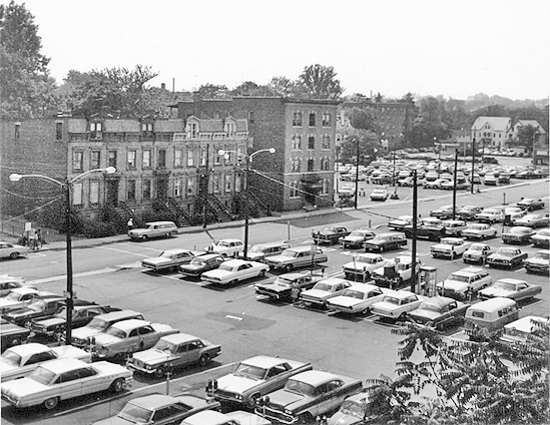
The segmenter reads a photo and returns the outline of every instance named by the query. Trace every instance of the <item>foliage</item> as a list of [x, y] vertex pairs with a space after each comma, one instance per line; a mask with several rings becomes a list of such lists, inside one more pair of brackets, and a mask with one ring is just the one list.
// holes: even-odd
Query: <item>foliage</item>
[[38, 27], [34, 22], [34, 16], [26, 10], [24, 5], [17, 5], [13, 0], [6, 6], [0, 4], [0, 91], [2, 95], [0, 103], [0, 117], [25, 118], [42, 117], [47, 110], [56, 104], [57, 100], [54, 95], [55, 83], [53, 79], [48, 76], [47, 66], [50, 59], [40, 53], [42, 46], [41, 39], [38, 35]]
[[368, 130], [378, 134], [379, 128], [377, 117], [374, 109], [370, 108], [362, 108], [354, 107], [350, 112], [349, 117], [350, 123], [353, 128], [358, 129]]
[[363, 129], [351, 129], [346, 131], [341, 144], [341, 154], [340, 161], [345, 163], [357, 161], [357, 151], [359, 151], [359, 164], [368, 165], [376, 156], [379, 145], [379, 138], [374, 132]]
[[209, 83], [200, 86], [198, 90], [199, 95], [204, 99], [221, 99], [229, 97], [229, 92], [228, 88], [224, 85], [216, 85]]
[[296, 97], [297, 89], [296, 87], [297, 85], [296, 81], [293, 81], [286, 77], [273, 77], [268, 84], [269, 89], [276, 95], [284, 97]]
[[533, 144], [536, 143], [539, 137], [539, 132], [533, 125], [529, 124], [518, 129], [517, 137], [509, 142], [510, 146], [525, 146], [527, 149], [528, 155], [532, 155]]
[[273, 92], [268, 86], [260, 85], [250, 81], [246, 81], [232, 90], [231, 93], [232, 96], [272, 96]]
[[336, 100], [342, 95], [343, 89], [340, 85], [340, 81], [336, 78], [337, 74], [332, 67], [328, 67], [317, 64], [314, 65], [306, 66], [298, 79], [299, 86], [303, 88], [305, 97], [309, 99], [325, 99]]

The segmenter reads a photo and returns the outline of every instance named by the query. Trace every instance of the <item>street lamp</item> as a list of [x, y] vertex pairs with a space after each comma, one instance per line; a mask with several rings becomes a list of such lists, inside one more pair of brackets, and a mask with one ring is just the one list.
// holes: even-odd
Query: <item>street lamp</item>
[[438, 150], [438, 178], [440, 178], [441, 168], [441, 143], [438, 143], [437, 138], [438, 137], [435, 137], [433, 138], [434, 142], [434, 146], [437, 146]]
[[535, 145], [539, 134], [539, 131], [535, 131], [533, 135], [532, 156], [533, 166], [535, 170], [536, 168], [536, 149]]
[[18, 182], [22, 179], [27, 178], [34, 178], [48, 181], [57, 185], [65, 191], [66, 203], [65, 215], [66, 225], [66, 268], [67, 272], [66, 297], [66, 345], [71, 345], [72, 335], [73, 292], [72, 250], [71, 227], [71, 190], [74, 183], [94, 173], [103, 173], [112, 174], [116, 172], [115, 167], [109, 167], [105, 168], [89, 170], [71, 179], [67, 177], [64, 182], [44, 175], [36, 174], [10, 174], [9, 179], [13, 182]]
[[249, 155], [244, 154], [240, 152], [231, 150], [219, 150], [217, 155], [224, 156], [233, 153], [240, 157], [244, 158], [246, 166], [245, 171], [246, 169], [245, 186], [245, 197], [244, 212], [245, 217], [244, 248], [243, 255], [246, 259], [248, 252], [249, 226], [249, 187], [248, 180], [250, 167], [253, 157], [260, 153], [267, 152], [272, 154], [275, 153], [275, 148], [269, 148], [267, 149], [261, 149], [256, 151]]

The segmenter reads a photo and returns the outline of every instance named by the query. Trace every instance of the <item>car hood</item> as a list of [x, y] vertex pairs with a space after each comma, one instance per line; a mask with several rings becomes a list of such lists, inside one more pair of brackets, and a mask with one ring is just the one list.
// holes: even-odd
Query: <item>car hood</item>
[[26, 316], [35, 312], [36, 311], [30, 308], [24, 307], [22, 308], [18, 308], [14, 310], [12, 310], [4, 315], [7, 318], [17, 318]]
[[468, 256], [472, 256], [481, 257], [483, 255], [482, 252], [483, 251], [471, 250], [466, 250], [464, 253], [464, 255]]
[[74, 338], [83, 339], [83, 340], [89, 337], [95, 336], [102, 332], [96, 329], [85, 326], [77, 329], [72, 330], [72, 337]]
[[345, 296], [338, 296], [333, 298], [332, 298], [329, 303], [331, 305], [339, 306], [344, 307], [352, 307], [366, 300]]
[[188, 271], [193, 272], [198, 271], [204, 269], [206, 269], [206, 266], [201, 264], [194, 264], [188, 263], [190, 264], [185, 264], [180, 266], [180, 271]]
[[550, 262], [548, 260], [541, 258], [531, 258], [524, 261], [527, 261], [525, 262], [530, 264], [545, 265], [549, 265]]
[[91, 359], [91, 354], [88, 352], [80, 348], [68, 345], [61, 345], [63, 346], [52, 347], [52, 349], [58, 356], [58, 358], [78, 358], [85, 361], [89, 362]]
[[516, 292], [514, 291], [507, 290], [503, 288], [488, 287], [480, 291], [480, 293], [486, 296], [491, 297], [508, 297], [514, 294]]
[[449, 251], [452, 250], [452, 245], [439, 244], [437, 244], [431, 247], [434, 249], [439, 250]]
[[259, 284], [256, 286], [263, 289], [267, 289], [275, 292], [284, 291], [285, 291], [291, 288], [291, 285], [283, 284], [281, 284], [273, 282], [274, 283]]
[[438, 318], [441, 314], [437, 312], [432, 310], [424, 309], [417, 309], [409, 313], [409, 315], [413, 320], [415, 317], [419, 317], [431, 320]]
[[301, 294], [302, 297], [307, 297], [319, 299], [323, 299], [328, 297], [332, 294], [331, 293], [324, 291], [316, 289], [312, 289], [304, 291]]
[[10, 393], [19, 397], [23, 397], [28, 396], [42, 392], [47, 390], [49, 387], [29, 378], [23, 378], [3, 383], [2, 384], [2, 392], [8, 391]]
[[270, 394], [270, 404], [275, 405], [291, 410], [294, 404], [300, 403], [306, 396], [281, 389]]
[[236, 272], [225, 270], [217, 269], [206, 272], [201, 275], [203, 279], [208, 277], [215, 278], [222, 278], [226, 276], [228, 276], [235, 273]]
[[19, 301], [14, 301], [0, 298], [0, 308], [4, 308], [7, 307], [20, 305], [24, 303], [25, 302]]
[[154, 348], [133, 354], [133, 359], [139, 360], [146, 364], [151, 364], [173, 360], [178, 358], [172, 354], [165, 351], [159, 350]]
[[359, 424], [362, 418], [360, 417], [354, 416], [338, 411], [329, 419], [328, 425], [355, 425]]
[[123, 418], [118, 416], [114, 416], [100, 421], [94, 422], [93, 425], [122, 425], [137, 424], [141, 424], [140, 422], [136, 422], [132, 420], [123, 419]]
[[456, 281], [452, 280], [454, 281], [445, 281], [442, 283], [438, 283], [437, 285], [438, 287], [442, 287], [447, 289], [458, 290], [464, 290], [468, 287], [468, 283], [459, 281]]
[[232, 374], [221, 377], [218, 381], [218, 389], [234, 393], [241, 394], [253, 387], [262, 383], [266, 381], [262, 380], [256, 380], [248, 378], [241, 376], [237, 376]]
[[356, 242], [360, 242], [364, 240], [364, 237], [360, 236], [353, 236], [347, 235], [349, 236], [346, 236], [341, 240], [345, 241]]
[[20, 367], [14, 365], [6, 360], [7, 359], [0, 358], [0, 375], [5, 376], [6, 373], [17, 369]]
[[142, 259], [142, 263], [153, 265], [155, 265], [167, 263], [171, 261], [170, 259], [161, 257], [153, 257], [151, 258], [147, 258], [143, 260]]
[[388, 311], [392, 311], [397, 309], [401, 306], [386, 301], [383, 301], [375, 303], [371, 306], [371, 308], [381, 310]]
[[66, 319], [55, 317], [54, 318], [44, 319], [37, 321], [35, 323], [44, 327], [49, 327], [49, 326], [61, 324], [66, 323]]
[[225, 415], [235, 420], [238, 424], [247, 425], [271, 425], [272, 422], [262, 417], [248, 412], [242, 411], [233, 411], [235, 412], [230, 412]]

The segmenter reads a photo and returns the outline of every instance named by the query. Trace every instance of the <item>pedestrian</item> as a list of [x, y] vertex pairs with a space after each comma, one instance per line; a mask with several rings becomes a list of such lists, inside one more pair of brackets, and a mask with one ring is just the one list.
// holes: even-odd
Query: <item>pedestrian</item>
[[132, 230], [134, 226], [133, 219], [134, 218], [130, 217], [127, 223], [128, 231]]
[[291, 300], [293, 303], [297, 302], [300, 296], [301, 292], [301, 288], [298, 282], [293, 282], [292, 284], [290, 298], [291, 296]]
[[473, 302], [472, 301], [473, 293], [473, 289], [470, 285], [467, 290], [467, 298], [469, 303]]
[[39, 247], [42, 248], [43, 244], [43, 240], [41, 232], [41, 229], [37, 229], [38, 241]]
[[35, 230], [34, 233], [32, 241], [32, 250], [38, 250], [39, 247], [38, 246], [39, 241], [38, 232], [39, 231]]

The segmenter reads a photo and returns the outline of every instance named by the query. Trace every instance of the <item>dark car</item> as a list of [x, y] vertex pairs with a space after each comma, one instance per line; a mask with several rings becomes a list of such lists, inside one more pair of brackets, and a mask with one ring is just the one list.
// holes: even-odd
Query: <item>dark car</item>
[[445, 205], [437, 209], [430, 211], [430, 217], [434, 217], [438, 218], [442, 220], [445, 219], [452, 218], [453, 214], [453, 205]]
[[464, 206], [457, 211], [457, 214], [460, 219], [465, 220], [472, 220], [474, 219], [476, 214], [480, 213], [483, 209], [482, 207], [467, 205], [469, 206]]
[[497, 268], [506, 268], [511, 269], [518, 266], [522, 265], [524, 261], [528, 256], [528, 254], [521, 251], [521, 249], [513, 247], [499, 247], [495, 253], [488, 256], [486, 262], [490, 267]]
[[511, 244], [525, 244], [530, 243], [530, 238], [536, 233], [532, 228], [525, 226], [515, 226], [511, 228], [506, 232], [503, 232], [501, 236], [504, 243]]
[[338, 243], [340, 238], [344, 237], [350, 234], [350, 231], [347, 230], [347, 228], [340, 226], [328, 226], [319, 231], [312, 231], [312, 238], [315, 244], [334, 244]]
[[8, 348], [16, 345], [20, 345], [22, 342], [27, 340], [30, 334], [30, 330], [27, 328], [19, 326], [15, 324], [11, 323], [4, 319], [0, 319], [1, 352], [2, 352]]
[[[417, 238], [426, 239], [434, 241], [438, 241], [446, 235], [446, 229], [444, 223], [440, 220], [436, 218], [429, 218], [427, 219], [419, 220], [417, 224], [416, 234]], [[412, 238], [413, 231], [412, 224], [405, 226], [404, 231], [406, 238]]]
[[271, 300], [280, 301], [285, 301], [292, 300], [293, 296], [293, 288], [295, 291], [294, 298], [298, 298], [299, 293], [304, 290], [311, 289], [318, 281], [324, 277], [322, 273], [302, 272], [292, 272], [279, 275], [274, 281], [266, 283], [260, 283], [255, 285], [255, 290], [257, 294], [269, 297]]
[[188, 277], [196, 278], [200, 278], [201, 274], [207, 271], [217, 269], [220, 265], [225, 259], [222, 254], [212, 253], [206, 253], [197, 256], [191, 260], [191, 262], [187, 264], [179, 265], [178, 271], [182, 274]]
[[531, 198], [522, 198], [521, 200], [517, 202], [517, 206], [529, 210], [527, 211], [531, 211], [544, 208], [545, 204], [539, 197], [539, 199]]
[[59, 297], [57, 300], [56, 298], [50, 299], [35, 299], [25, 306], [8, 312], [3, 317], [10, 322], [23, 326], [30, 320], [54, 316], [65, 304], [65, 298]]
[[414, 322], [425, 325], [429, 327], [433, 327], [440, 331], [463, 324], [465, 313], [470, 304], [459, 301], [452, 298], [439, 296], [425, 299], [417, 309], [408, 313], [408, 319]]
[[391, 250], [395, 250], [407, 245], [405, 234], [398, 232], [391, 232], [377, 235], [374, 239], [369, 240], [364, 243], [365, 252], [382, 252]]
[[492, 164], [499, 164], [499, 163], [497, 159], [493, 157], [485, 156], [483, 159], [483, 163]]

